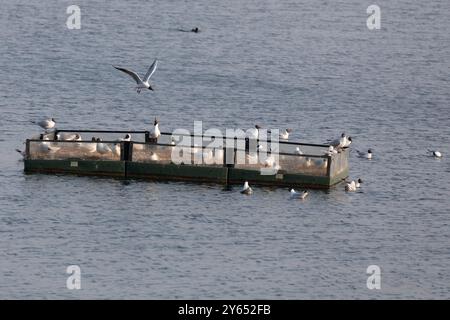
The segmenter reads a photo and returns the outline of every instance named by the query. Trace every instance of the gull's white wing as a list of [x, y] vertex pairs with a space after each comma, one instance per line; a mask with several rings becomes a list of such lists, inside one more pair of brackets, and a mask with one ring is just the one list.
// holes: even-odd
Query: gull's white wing
[[142, 81], [140, 77], [136, 73], [132, 71], [127, 69], [114, 66], [114, 68], [123, 72], [129, 75], [135, 80], [137, 84], [140, 84]]
[[158, 61], [159, 60], [155, 59], [151, 66], [149, 68], [145, 76], [144, 77], [144, 81], [147, 82], [151, 77], [155, 71], [157, 67], [158, 63]]

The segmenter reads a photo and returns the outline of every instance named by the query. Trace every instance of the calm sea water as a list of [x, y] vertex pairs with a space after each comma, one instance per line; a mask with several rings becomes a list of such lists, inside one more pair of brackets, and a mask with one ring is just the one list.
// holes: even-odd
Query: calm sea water
[[[450, 298], [450, 185], [450, 63], [450, 4], [447, 0], [423, 1], [376, 1], [381, 8], [381, 30], [371, 32], [366, 26], [366, 3], [357, 0], [323, 1], [307, 0], [157, 1], [77, 1], [81, 9], [81, 30], [66, 29], [66, 8], [74, 1], [2, 1], [0, 13], [0, 186], [0, 298], [71, 298], [75, 299], [102, 298], [277, 298], [282, 299], [317, 298]], [[23, 148], [23, 140], [40, 130], [28, 121], [52, 115], [59, 121], [59, 128], [147, 129], [156, 115], [164, 132], [179, 128], [192, 129], [194, 120], [202, 120], [204, 128], [248, 128], [257, 123], [269, 128], [294, 128], [293, 140], [319, 143], [344, 131], [354, 137], [354, 149], [374, 149], [373, 161], [359, 160], [352, 151], [350, 162], [351, 177], [366, 180], [360, 193], [346, 194], [341, 186], [328, 192], [312, 190], [306, 202], [289, 201], [288, 189], [257, 188], [251, 197], [240, 195], [237, 188], [225, 192], [220, 185], [132, 181], [65, 176], [25, 175], [16, 148]], [[119, 64], [143, 73], [156, 56], [161, 60], [153, 79], [156, 91], [136, 94], [131, 79], [111, 67]], [[66, 267], [73, 264], [81, 266], [81, 290], [66, 289]], [[381, 267], [382, 290], [368, 290], [366, 268], [374, 264]], [[439, 149], [445, 156], [439, 161], [426, 155], [427, 148]], [[197, 26], [202, 30], [197, 34], [177, 31]]]

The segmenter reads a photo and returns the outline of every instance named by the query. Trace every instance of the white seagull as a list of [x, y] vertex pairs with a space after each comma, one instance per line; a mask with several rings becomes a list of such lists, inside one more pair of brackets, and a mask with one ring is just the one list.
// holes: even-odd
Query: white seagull
[[308, 195], [309, 194], [308, 191], [305, 190], [300, 193], [295, 191], [296, 190], [292, 189], [290, 191], [291, 198], [294, 199], [305, 199]]
[[303, 153], [299, 147], [296, 147], [296, 154], [299, 155], [303, 155]]
[[76, 133], [73, 133], [61, 132], [56, 135], [56, 140], [63, 141], [81, 141], [81, 137], [80, 134]]
[[255, 127], [248, 130], [247, 131], [247, 137], [255, 140], [259, 138], [259, 129], [261, 129], [262, 128], [258, 125], [255, 125]]
[[47, 130], [54, 128], [56, 124], [56, 122], [54, 118], [49, 118], [51, 119], [45, 119], [37, 122], [35, 121], [30, 121], [34, 124], [35, 124], [39, 125], [42, 128], [47, 132]]
[[142, 89], [146, 89], [154, 91], [153, 90], [153, 89], [149, 82], [150, 79], [157, 67], [158, 61], [156, 58], [153, 63], [149, 68], [143, 79], [140, 78], [138, 74], [130, 70], [123, 68], [115, 66], [113, 67], [129, 75], [136, 81], [137, 85], [136, 89], [137, 93], [140, 93]]
[[240, 193], [248, 195], [252, 194], [253, 192], [252, 188], [249, 186], [248, 181], [245, 181], [243, 188], [241, 189]]
[[101, 142], [102, 140], [99, 138], [97, 138], [97, 140], [96, 151], [100, 154], [104, 154], [111, 153], [112, 151], [110, 147], [108, 145]]
[[428, 150], [428, 152], [429, 152], [436, 158], [442, 158], [442, 153], [438, 151]]
[[157, 119], [156, 120], [156, 116], [154, 122], [154, 126], [150, 132], [150, 136], [153, 138], [159, 138], [161, 134], [159, 127], [159, 123]]
[[125, 137], [120, 139], [120, 141], [129, 141], [127, 142], [131, 141], [131, 135], [130, 134], [126, 134]]
[[289, 136], [292, 131], [292, 129], [288, 129], [290, 128], [286, 129], [282, 132], [281, 132], [279, 136], [280, 140], [288, 140]]
[[347, 183], [345, 187], [345, 191], [349, 192], [353, 192], [357, 189], [355, 181], [350, 181], [352, 182]]
[[330, 142], [330, 145], [334, 147], [336, 149], [344, 148], [347, 144], [348, 143], [347, 139], [347, 135], [346, 137], [345, 133], [342, 133], [340, 138], [334, 140]]
[[363, 158], [370, 159], [368, 160], [372, 159], [372, 151], [371, 149], [367, 149], [369, 150], [365, 153], [357, 150], [358, 156], [358, 157]]

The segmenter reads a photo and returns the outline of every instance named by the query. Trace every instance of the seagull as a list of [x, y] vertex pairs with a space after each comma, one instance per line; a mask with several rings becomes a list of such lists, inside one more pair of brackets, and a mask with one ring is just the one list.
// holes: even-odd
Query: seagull
[[93, 137], [92, 138], [91, 143], [83, 143], [82, 146], [87, 152], [92, 153], [96, 152], [97, 150], [97, 142], [96, 144], [97, 138]]
[[330, 155], [330, 156], [334, 154], [336, 154], [339, 152], [331, 145], [330, 144], [328, 151], [325, 152], [325, 154]]
[[115, 143], [113, 146], [113, 147], [112, 151], [114, 155], [119, 156], [121, 155], [121, 144], [119, 143]]
[[349, 136], [350, 137], [346, 137], [346, 140], [344, 144], [343, 148], [348, 148], [352, 142], [352, 138]]
[[282, 140], [288, 140], [289, 136], [292, 131], [292, 129], [285, 129], [285, 131], [281, 133], [280, 132], [279, 138]]
[[61, 132], [56, 135], [56, 140], [63, 141], [81, 141], [81, 136], [77, 133], [71, 133]]
[[152, 138], [156, 138], [156, 139], [160, 137], [161, 133], [159, 127], [159, 123], [157, 119], [156, 118], [155, 116], [154, 124], [154, 128], [150, 131], [150, 135]]
[[38, 151], [44, 153], [52, 153], [56, 152], [60, 150], [60, 147], [51, 146], [49, 142], [43, 142], [39, 144]]
[[342, 133], [340, 138], [334, 140], [330, 142], [330, 145], [334, 147], [336, 149], [343, 148], [347, 143], [347, 135], [346, 137], [345, 133]]
[[36, 124], [42, 128], [47, 132], [47, 130], [54, 128], [56, 124], [56, 122], [54, 118], [50, 118], [52, 119], [45, 119], [38, 122], [34, 121], [31, 121], [31, 123]]
[[353, 192], [356, 191], [356, 185], [355, 181], [350, 181], [352, 182], [347, 183], [345, 187], [345, 191], [349, 192]]
[[372, 159], [372, 150], [370, 149], [368, 149], [367, 153], [366, 153], [356, 150], [358, 154], [358, 157], [363, 158], [370, 159], [368, 160]]
[[154, 152], [151, 152], [150, 159], [150, 160], [154, 161], [158, 161], [160, 159], [158, 155]]
[[24, 159], [26, 158], [26, 152], [24, 151], [19, 150], [21, 149], [15, 149], [16, 151], [17, 152], [21, 154]]
[[112, 152], [111, 148], [107, 145], [101, 142], [102, 140], [99, 138], [97, 138], [97, 140], [96, 151], [100, 154], [105, 154], [110, 153]]
[[293, 189], [290, 190], [291, 198], [294, 199], [302, 199], [302, 200], [306, 198], [308, 195], [309, 194], [307, 190], [302, 191], [301, 193], [297, 192]]
[[299, 155], [303, 155], [303, 153], [299, 147], [296, 147], [296, 154]]
[[259, 138], [259, 129], [261, 129], [262, 128], [258, 125], [255, 125], [255, 127], [248, 130], [247, 131], [247, 137], [251, 139], [255, 139], [255, 140]]
[[347, 183], [345, 187], [345, 191], [352, 192], [356, 191], [358, 187], [359, 188], [360, 188], [362, 183], [363, 183], [362, 179], [359, 178], [357, 181], [354, 181], [354, 180], [350, 182], [347, 181]]
[[131, 141], [131, 135], [130, 134], [126, 134], [124, 138], [120, 139], [120, 141], [129, 141], [127, 142]]
[[442, 158], [442, 153], [438, 151], [428, 150], [428, 152], [432, 153], [432, 155], [436, 158]]
[[127, 69], [115, 66], [113, 67], [129, 75], [136, 81], [137, 85], [136, 89], [139, 94], [143, 88], [144, 89], [153, 90], [153, 89], [149, 82], [149, 80], [155, 71], [157, 67], [158, 61], [156, 58], [149, 68], [143, 79], [140, 78], [138, 74], [132, 71]]
[[243, 188], [241, 189], [240, 193], [248, 195], [252, 194], [253, 192], [252, 188], [249, 186], [248, 181], [245, 181]]

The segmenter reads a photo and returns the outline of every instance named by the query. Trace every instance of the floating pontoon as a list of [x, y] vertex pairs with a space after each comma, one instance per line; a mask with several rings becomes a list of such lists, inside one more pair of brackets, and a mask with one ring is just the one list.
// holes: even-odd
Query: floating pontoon
[[[271, 141], [250, 141], [244, 138], [220, 138], [203, 135], [182, 134], [162, 133], [158, 139], [152, 139], [148, 131], [106, 131], [84, 130], [57, 130], [50, 135], [52, 140], [41, 140], [27, 139], [26, 144], [26, 153], [24, 161], [24, 170], [28, 173], [63, 173], [81, 175], [107, 176], [137, 179], [197, 181], [225, 184], [241, 184], [245, 181], [255, 185], [261, 185], [318, 188], [328, 188], [340, 182], [348, 176], [348, 149], [344, 149], [336, 154], [328, 155], [329, 145], [279, 141], [277, 153], [270, 149]], [[79, 133], [85, 140], [91, 136], [100, 137], [103, 141], [60, 141], [55, 139], [58, 133]], [[116, 141], [127, 133], [132, 135], [132, 141]], [[190, 142], [182, 144], [174, 141], [174, 137]], [[211, 147], [211, 141], [218, 143], [222, 148]], [[273, 156], [277, 157], [274, 164]]]

